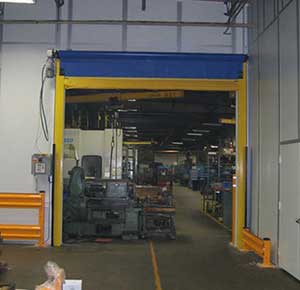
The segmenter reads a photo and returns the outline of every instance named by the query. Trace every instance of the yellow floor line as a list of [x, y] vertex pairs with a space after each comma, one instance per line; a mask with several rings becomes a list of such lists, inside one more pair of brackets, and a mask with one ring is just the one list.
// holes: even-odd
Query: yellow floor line
[[[221, 226], [225, 229], [230, 232], [232, 232], [232, 230], [217, 219], [208, 213], [202, 208], [200, 208], [201, 213], [202, 213], [208, 217]], [[202, 199], [201, 202], [203, 201]]]
[[211, 215], [201, 210], [200, 210], [201, 212], [212, 220], [216, 223], [218, 224], [226, 230], [230, 232], [231, 232], [231, 229], [225, 225], [217, 219]]
[[150, 241], [150, 249], [152, 264], [154, 277], [155, 283], [155, 290], [162, 290], [161, 283], [160, 275], [159, 275], [157, 259], [155, 252], [153, 241]]

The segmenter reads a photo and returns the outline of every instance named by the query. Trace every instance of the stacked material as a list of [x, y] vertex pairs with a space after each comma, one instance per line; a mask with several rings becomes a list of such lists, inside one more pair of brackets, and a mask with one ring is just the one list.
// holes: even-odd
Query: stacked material
[[168, 237], [172, 239], [176, 238], [175, 216], [176, 212], [174, 199], [172, 193], [164, 188], [159, 187], [155, 186], [136, 186], [135, 190], [137, 198], [143, 207], [142, 216], [142, 229], [141, 227], [142, 236], [147, 237]]

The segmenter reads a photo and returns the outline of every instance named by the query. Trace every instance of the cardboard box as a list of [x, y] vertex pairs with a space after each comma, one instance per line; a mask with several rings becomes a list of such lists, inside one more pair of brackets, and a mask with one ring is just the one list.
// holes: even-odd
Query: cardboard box
[[63, 285], [63, 290], [82, 290], [82, 280], [65, 280], [65, 283]]

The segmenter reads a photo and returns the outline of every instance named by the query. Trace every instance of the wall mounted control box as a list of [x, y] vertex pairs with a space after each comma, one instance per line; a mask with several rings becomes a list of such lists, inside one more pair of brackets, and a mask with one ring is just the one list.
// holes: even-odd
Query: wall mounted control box
[[31, 171], [32, 175], [36, 176], [41, 175], [46, 175], [50, 176], [51, 174], [51, 156], [46, 154], [33, 154], [32, 156], [31, 167]]

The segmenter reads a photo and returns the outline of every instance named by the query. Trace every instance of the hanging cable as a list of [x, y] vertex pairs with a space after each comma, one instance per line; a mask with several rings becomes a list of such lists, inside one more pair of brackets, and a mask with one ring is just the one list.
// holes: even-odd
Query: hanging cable
[[49, 132], [48, 127], [47, 118], [45, 110], [44, 101], [44, 88], [47, 77], [45, 73], [46, 69], [47, 63], [43, 65], [41, 77], [41, 84], [39, 102], [39, 108], [40, 120], [43, 133], [44, 137], [48, 143], [49, 140]]
[[44, 137], [47, 142], [49, 141], [49, 133], [47, 115], [45, 110], [44, 101], [44, 90], [46, 81], [48, 78], [53, 76], [54, 75], [49, 75], [53, 73], [53, 71], [50, 66], [50, 69], [49, 66], [49, 60], [51, 63], [51, 67], [53, 64], [53, 59], [49, 58], [48, 58], [45, 64], [43, 65], [41, 75], [41, 84], [39, 100], [39, 109], [40, 121]]
[[113, 153], [115, 145], [114, 130], [114, 124], [115, 120], [113, 115], [111, 124], [112, 134], [111, 146], [110, 155], [110, 179], [112, 179], [112, 175], [113, 159]]

